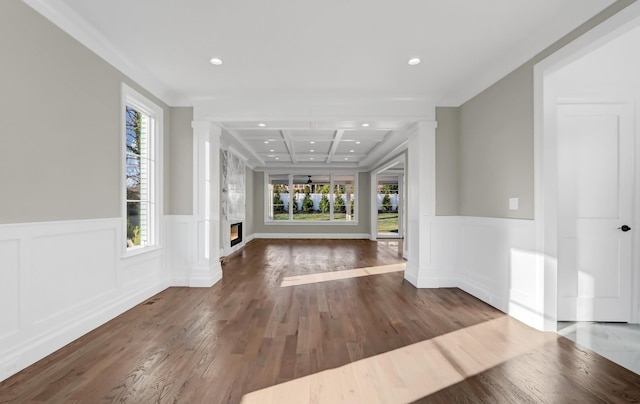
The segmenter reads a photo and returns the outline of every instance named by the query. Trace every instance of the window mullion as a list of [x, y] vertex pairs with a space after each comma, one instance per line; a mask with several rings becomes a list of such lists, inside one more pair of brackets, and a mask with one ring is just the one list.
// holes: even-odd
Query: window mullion
[[294, 197], [293, 182], [293, 176], [292, 174], [288, 174], [289, 184], [289, 220], [293, 222], [293, 211], [294, 213], [293, 206]]
[[334, 183], [333, 178], [334, 180], [334, 176], [332, 173], [330, 176], [330, 216], [329, 220], [334, 222], [334, 195], [335, 197], [334, 188]]

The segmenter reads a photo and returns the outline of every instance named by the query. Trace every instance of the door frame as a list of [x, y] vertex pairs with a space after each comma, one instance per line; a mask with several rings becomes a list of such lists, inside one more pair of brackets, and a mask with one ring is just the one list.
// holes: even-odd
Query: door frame
[[[387, 173], [387, 171], [379, 172], [376, 176], [376, 208], [377, 206], [377, 187], [380, 176], [393, 176], [397, 177], [398, 185], [397, 207], [398, 217], [398, 231], [397, 235], [389, 234], [391, 235], [382, 234], [377, 231], [378, 227], [378, 217], [376, 213], [376, 234], [378, 239], [400, 239], [404, 238], [404, 230], [403, 221], [404, 211], [403, 206], [404, 202], [404, 198], [402, 194], [403, 190], [404, 170], [401, 172], [395, 172]], [[377, 208], [376, 211], [377, 214]]]
[[[539, 298], [544, 331], [557, 331], [557, 281], [558, 225], [557, 188], [558, 180], [556, 123], [557, 119], [556, 101], [557, 97], [555, 73], [563, 67], [627, 32], [640, 26], [640, 4], [637, 1], [549, 56], [534, 66], [534, 185], [537, 263], [536, 267], [542, 283], [542, 292]], [[640, 323], [640, 284], [640, 273], [637, 267], [640, 262], [639, 236], [633, 237], [631, 308], [631, 323]], [[640, 164], [636, 163], [635, 173], [634, 212], [633, 224], [640, 232]], [[636, 122], [635, 135], [635, 154], [640, 157], [640, 137], [638, 131], [638, 122]], [[638, 118], [640, 109], [636, 100], [635, 111]]]
[[401, 164], [404, 167], [402, 175], [399, 176], [399, 197], [402, 201], [398, 206], [399, 214], [399, 227], [398, 238], [404, 239], [405, 237], [404, 233], [406, 228], [405, 218], [406, 214], [405, 210], [406, 206], [404, 195], [400, 196], [400, 192], [404, 193], [406, 174], [406, 155], [403, 153], [377, 168], [370, 173], [370, 240], [378, 240], [377, 223], [377, 191], [378, 175], [383, 172], [395, 167]]

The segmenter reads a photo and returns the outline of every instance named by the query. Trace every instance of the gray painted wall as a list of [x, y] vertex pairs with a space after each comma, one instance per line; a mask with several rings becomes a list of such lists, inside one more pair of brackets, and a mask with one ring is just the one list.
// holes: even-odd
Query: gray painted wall
[[[460, 177], [459, 214], [465, 216], [498, 217], [532, 219], [534, 215], [533, 118], [533, 70], [535, 64], [635, 1], [636, 0], [620, 0], [567, 35], [492, 86], [462, 105], [459, 112], [460, 146]], [[510, 197], [519, 197], [519, 211], [508, 210], [508, 201]]]
[[254, 233], [272, 233], [285, 234], [308, 233], [338, 233], [342, 234], [346, 233], [357, 234], [369, 233], [370, 229], [369, 219], [370, 211], [369, 192], [370, 194], [370, 173], [359, 173], [358, 178], [358, 190], [357, 201], [359, 210], [358, 215], [359, 220], [357, 225], [336, 225], [332, 224], [322, 225], [264, 225], [264, 213], [265, 209], [264, 200], [264, 172], [254, 172], [253, 189], [253, 227]]
[[445, 216], [449, 215], [453, 216], [458, 215], [459, 204], [460, 170], [459, 108], [451, 107], [436, 107], [436, 114], [437, 125], [436, 132], [436, 215], [441, 216]]
[[193, 214], [193, 131], [191, 125], [193, 118], [193, 107], [170, 107], [170, 120], [171, 126], [167, 137], [169, 141], [165, 144], [165, 148], [169, 153], [168, 161], [170, 162], [170, 167], [165, 163], [165, 168], [170, 173], [168, 175], [171, 187], [170, 200], [170, 207], [169, 214], [174, 215], [189, 215]]
[[[464, 216], [478, 216], [533, 219], [533, 181], [534, 177], [533, 156], [533, 70], [528, 68], [520, 68], [460, 107], [460, 186], [459, 213]], [[511, 196], [519, 198], [519, 210], [511, 212], [508, 208], [508, 200]]]
[[[28, 222], [120, 217], [121, 191], [120, 149], [121, 141], [121, 83], [124, 82], [147, 96], [165, 110], [165, 134], [171, 126], [169, 108], [114, 68], [19, 0], [2, 0], [0, 4], [0, 48], [3, 52], [0, 67], [0, 193], [0, 224]], [[171, 212], [169, 177], [165, 178], [164, 193], [164, 212]]]

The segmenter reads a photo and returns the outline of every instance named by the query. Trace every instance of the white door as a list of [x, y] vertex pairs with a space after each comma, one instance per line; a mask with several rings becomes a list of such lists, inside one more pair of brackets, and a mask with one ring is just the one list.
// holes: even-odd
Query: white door
[[634, 125], [632, 107], [627, 104], [575, 104], [559, 106], [558, 111], [558, 275], [558, 321], [617, 321], [626, 322], [630, 321], [631, 297], [632, 236], [638, 229], [623, 231], [622, 226], [632, 224], [633, 164]]

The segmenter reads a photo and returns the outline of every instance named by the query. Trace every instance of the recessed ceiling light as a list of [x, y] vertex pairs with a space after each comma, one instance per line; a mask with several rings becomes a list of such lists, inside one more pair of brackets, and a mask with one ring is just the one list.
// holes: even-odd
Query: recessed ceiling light
[[211, 60], [210, 58], [210, 63], [214, 65], [218, 66], [223, 64], [223, 61], [219, 58], [212, 58]]
[[310, 149], [310, 152], [314, 152], [315, 150], [314, 149]]
[[264, 144], [269, 144], [269, 141], [264, 141]]
[[273, 155], [268, 155], [268, 157], [276, 157]]
[[264, 127], [267, 125], [264, 123], [258, 123], [258, 126], [260, 127]]
[[279, 160], [279, 157], [275, 157], [275, 160]]
[[272, 152], [276, 151], [273, 149], [268, 150], [271, 152]]
[[345, 156], [344, 160], [348, 160], [350, 158], [346, 157]]
[[310, 160], [314, 160], [314, 157], [310, 157]]
[[357, 144], [361, 144], [361, 142], [359, 141], [354, 142]]
[[352, 149], [348, 151], [352, 152], [350, 153], [354, 153], [356, 151]]
[[308, 143], [312, 144], [315, 144], [315, 141], [311, 141]]
[[368, 123], [364, 123], [360, 126], [364, 127], [368, 127], [371, 125]]
[[417, 65], [422, 62], [420, 58], [411, 58], [410, 60], [409, 58], [408, 64], [412, 66]]

